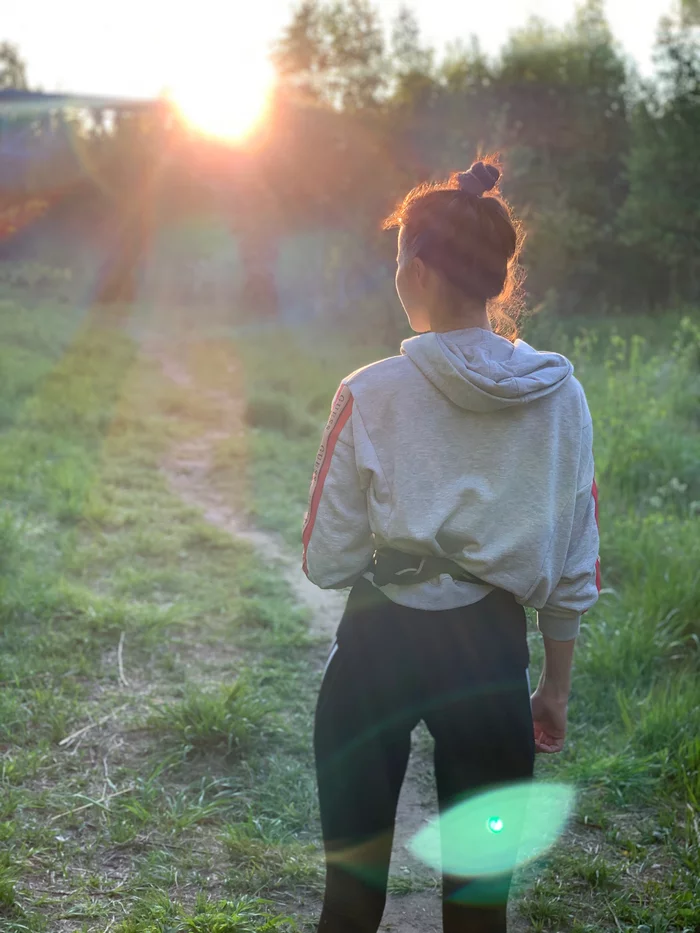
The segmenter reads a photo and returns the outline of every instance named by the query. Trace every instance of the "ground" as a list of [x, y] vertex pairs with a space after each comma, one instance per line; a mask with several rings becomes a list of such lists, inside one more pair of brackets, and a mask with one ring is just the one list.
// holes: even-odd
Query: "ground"
[[[343, 599], [312, 588], [298, 566], [298, 534], [313, 454], [335, 381], [376, 350], [346, 348], [310, 355], [290, 335], [177, 332], [171, 322], [135, 321], [131, 312], [108, 316], [4, 305], [5, 384], [0, 479], [5, 505], [0, 526], [0, 595], [4, 622], [0, 655], [0, 791], [0, 916], [3, 933], [46, 930], [139, 933], [170, 930], [311, 930], [320, 905], [322, 870], [310, 744], [313, 703]], [[511, 930], [690, 932], [698, 925], [697, 690], [692, 634], [698, 606], [690, 599], [698, 536], [693, 502], [697, 443], [686, 373], [681, 394], [661, 361], [639, 372], [626, 362], [623, 376], [603, 367], [584, 380], [600, 430], [597, 455], [608, 504], [607, 593], [582, 636], [567, 752], [557, 761], [538, 761], [538, 778], [572, 781], [581, 789], [569, 831], [547, 857], [520, 874], [512, 907]], [[385, 930], [439, 930], [436, 880], [407, 854], [406, 842], [434, 811], [427, 736], [419, 732], [401, 806]], [[661, 501], [636, 515], [613, 504], [630, 496]], [[683, 417], [684, 432], [663, 434], [665, 424]], [[533, 664], [539, 664], [537, 633], [531, 631]]]

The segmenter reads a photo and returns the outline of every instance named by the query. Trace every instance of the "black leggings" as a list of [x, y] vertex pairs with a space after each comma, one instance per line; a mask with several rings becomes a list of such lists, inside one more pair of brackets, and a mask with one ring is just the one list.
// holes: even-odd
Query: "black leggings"
[[[392, 603], [367, 581], [362, 581], [352, 590], [326, 670], [317, 705], [314, 740], [322, 826], [326, 856], [326, 891], [318, 933], [376, 933], [383, 915], [397, 804], [409, 757], [411, 731], [423, 719], [435, 740], [434, 761], [440, 811], [487, 787], [506, 782], [528, 780], [533, 774], [534, 744], [527, 678], [528, 654], [524, 611], [509, 594], [496, 590], [473, 606], [444, 611], [413, 610]], [[443, 930], [448, 933], [505, 933], [510, 875], [481, 880], [443, 876]]]

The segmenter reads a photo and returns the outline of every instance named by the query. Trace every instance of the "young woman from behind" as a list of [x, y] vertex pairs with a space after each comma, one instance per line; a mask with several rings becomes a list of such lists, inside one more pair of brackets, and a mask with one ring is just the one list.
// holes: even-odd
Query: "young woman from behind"
[[[582, 614], [595, 603], [599, 590], [597, 504], [592, 447], [592, 424], [583, 390], [565, 356], [536, 350], [517, 338], [515, 323], [502, 309], [517, 291], [521, 229], [496, 188], [501, 170], [494, 164], [479, 162], [443, 183], [422, 185], [410, 192], [384, 226], [398, 228], [397, 292], [416, 336], [402, 343], [401, 354], [364, 368], [343, 380], [335, 397], [316, 462], [303, 534], [305, 572], [322, 588], [353, 587], [325, 671], [316, 712], [314, 743], [328, 877], [319, 933], [376, 933], [383, 913], [397, 802], [408, 761], [412, 729], [423, 719], [435, 740], [434, 762], [441, 813], [491, 788], [531, 779], [535, 752], [559, 752], [565, 740], [573, 651]], [[445, 933], [505, 933], [509, 872], [499, 876], [443, 875], [443, 921]], [[539, 684], [530, 697], [524, 605], [536, 608], [546, 658]], [[479, 839], [464, 839], [464, 846], [479, 846]]]

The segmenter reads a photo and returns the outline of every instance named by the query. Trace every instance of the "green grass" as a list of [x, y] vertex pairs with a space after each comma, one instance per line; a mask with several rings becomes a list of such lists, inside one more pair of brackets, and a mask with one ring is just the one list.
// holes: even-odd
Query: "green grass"
[[295, 927], [291, 919], [272, 915], [264, 901], [254, 898], [244, 897], [234, 901], [229, 900], [211, 901], [199, 899], [191, 912], [163, 897], [154, 897], [133, 911], [131, 916], [115, 928], [117, 933], [292, 933]]
[[313, 417], [313, 412], [298, 411], [293, 399], [291, 401], [284, 393], [284, 389], [274, 391], [274, 385], [269, 394], [253, 395], [247, 402], [245, 412], [245, 419], [249, 426], [278, 431], [290, 439], [318, 436], [319, 419]]
[[[319, 334], [208, 330], [206, 321], [167, 319], [170, 350], [193, 380], [190, 387], [169, 382], [156, 362], [137, 356], [134, 324], [167, 331], [143, 309], [107, 315], [40, 304], [26, 308], [13, 299], [0, 304], [0, 375], [4, 389], [0, 415], [0, 843], [0, 928], [8, 933], [60, 929], [127, 932], [309, 930], [314, 919], [298, 907], [300, 898], [320, 896], [322, 872], [311, 749], [311, 714], [322, 657], [278, 572], [172, 492], [161, 466], [189, 439], [212, 435], [211, 483], [222, 497], [297, 548], [315, 449], [337, 384], [345, 374], [395, 349], [357, 346]], [[700, 736], [698, 668], [700, 629], [700, 358], [697, 326], [678, 317], [665, 327], [642, 320], [611, 323], [534, 321], [533, 342], [570, 352], [592, 405], [601, 502], [604, 595], [586, 619], [577, 655], [569, 743], [562, 757], [538, 761], [539, 776], [576, 782], [580, 796], [571, 834], [539, 864], [522, 871], [518, 907], [532, 930], [691, 932], [700, 925]], [[424, 883], [412, 875], [392, 879], [393, 893], [410, 893]], [[533, 666], [542, 662], [538, 635], [531, 631]], [[232, 425], [228, 399], [240, 406]]]
[[238, 823], [227, 827], [222, 834], [221, 840], [225, 847], [237, 885], [252, 893], [278, 891], [300, 890], [304, 889], [320, 892], [323, 880], [323, 867], [321, 854], [316, 846], [308, 842], [303, 844], [285, 826], [285, 821], [278, 818], [251, 817], [247, 823]]
[[184, 755], [197, 752], [223, 750], [228, 756], [244, 754], [260, 735], [265, 723], [266, 710], [258, 697], [239, 680], [229, 687], [220, 687], [213, 692], [194, 688], [187, 689], [182, 699], [156, 709], [148, 722], [154, 730], [166, 734]]
[[[293, 931], [288, 899], [279, 893], [285, 879], [318, 885], [317, 819], [311, 781], [308, 711], [314, 687], [308, 674], [310, 648], [303, 614], [291, 608], [288, 591], [273, 570], [262, 567], [248, 545], [205, 523], [199, 510], [180, 501], [160, 467], [174, 447], [221, 425], [222, 413], [198, 392], [186, 393], [166, 380], [156, 364], [140, 357], [120, 315], [66, 313], [58, 326], [54, 309], [36, 308], [32, 326], [13, 310], [7, 318], [0, 314], [0, 372], [13, 373], [13, 356], [23, 347], [36, 363], [7, 395], [0, 459], [0, 835], [0, 927], [4, 933], [66, 929], [172, 930]], [[228, 841], [235, 827], [263, 814], [300, 838], [281, 849], [278, 841], [256, 843], [255, 872], [244, 871]], [[252, 888], [276, 899], [266, 902], [249, 897]], [[298, 850], [287, 866], [284, 852]]]

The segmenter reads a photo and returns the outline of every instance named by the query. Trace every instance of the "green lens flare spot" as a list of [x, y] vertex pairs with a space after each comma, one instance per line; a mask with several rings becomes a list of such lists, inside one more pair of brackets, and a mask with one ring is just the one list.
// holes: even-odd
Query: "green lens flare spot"
[[487, 879], [526, 864], [546, 853], [562, 834], [574, 808], [575, 790], [564, 783], [530, 782], [516, 783], [473, 796], [449, 809], [419, 831], [410, 842], [410, 849], [423, 863], [438, 871], [459, 877]]

